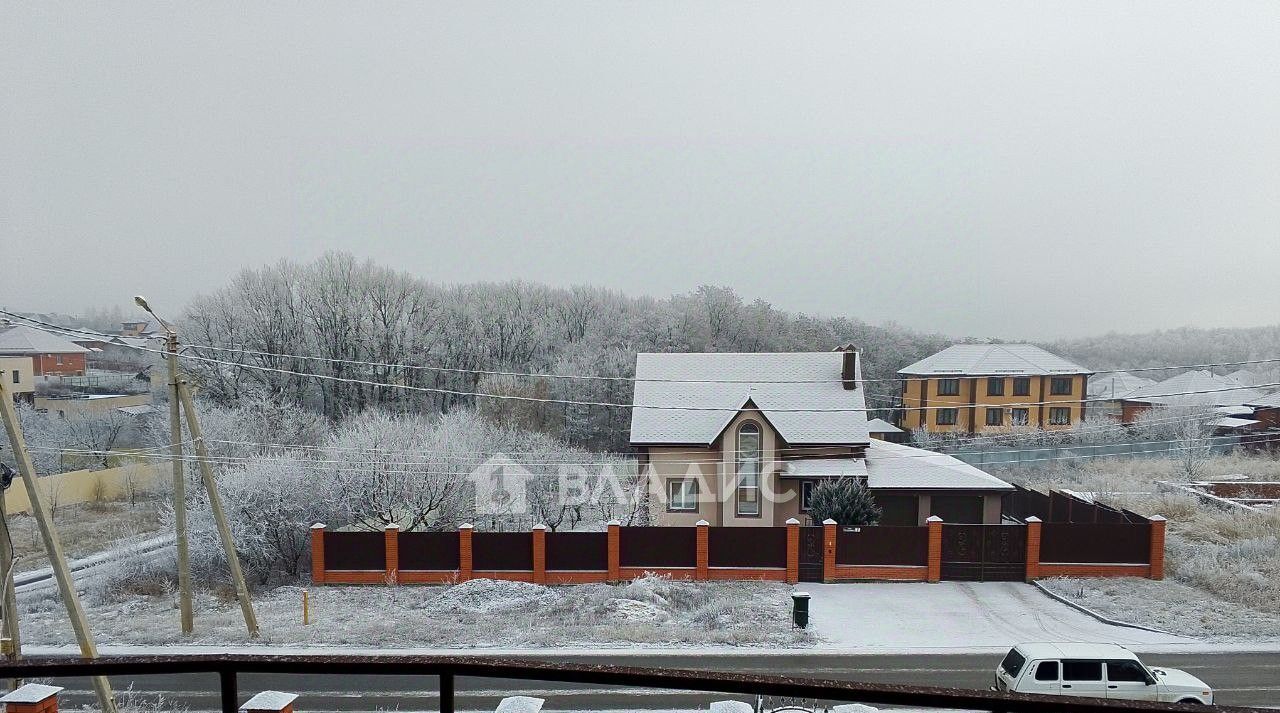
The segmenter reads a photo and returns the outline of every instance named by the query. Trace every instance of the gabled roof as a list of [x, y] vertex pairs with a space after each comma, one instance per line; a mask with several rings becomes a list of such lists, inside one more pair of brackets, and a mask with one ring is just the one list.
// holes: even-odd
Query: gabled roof
[[1022, 375], [1089, 374], [1091, 370], [1030, 344], [957, 344], [899, 370], [898, 374], [917, 375]]
[[876, 418], [868, 421], [868, 431], [873, 434], [878, 433], [906, 433], [903, 429], [897, 427], [880, 418]]
[[[867, 428], [864, 386], [846, 390], [840, 381], [845, 351], [825, 352], [765, 353], [639, 353], [637, 359], [630, 442], [639, 445], [684, 444], [711, 444], [743, 407], [754, 405], [788, 444], [864, 445], [871, 440]], [[855, 377], [861, 380], [861, 365], [859, 361]]]
[[1137, 376], [1123, 371], [1107, 373], [1101, 373], [1090, 376], [1088, 382], [1087, 395], [1092, 398], [1111, 399], [1119, 398], [1136, 389], [1158, 383], [1154, 380]]
[[1126, 401], [1170, 405], [1220, 406], [1250, 403], [1262, 395], [1258, 390], [1246, 386], [1234, 378], [1216, 375], [1206, 370], [1192, 370], [1154, 384], [1139, 388], [1119, 397]]
[[0, 326], [0, 354], [32, 354], [87, 353], [89, 350], [67, 339], [27, 325], [16, 324], [8, 326]]
[[866, 451], [866, 464], [869, 476], [867, 482], [869, 488], [892, 489], [902, 488], [917, 489], [1010, 490], [1014, 487], [1006, 482], [952, 456], [900, 444], [873, 440]]

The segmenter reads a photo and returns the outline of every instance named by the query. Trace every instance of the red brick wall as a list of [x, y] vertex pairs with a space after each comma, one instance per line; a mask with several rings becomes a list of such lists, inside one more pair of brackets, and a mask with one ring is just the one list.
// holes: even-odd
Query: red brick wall
[[[55, 375], [72, 376], [83, 375], [86, 370], [86, 359], [83, 353], [57, 355], [53, 354], [44, 354], [33, 357], [33, 370], [36, 375]], [[62, 359], [62, 364], [57, 363], [59, 355]]]
[[1065, 564], [1041, 563], [1039, 567], [1042, 578], [1053, 577], [1149, 577], [1151, 570], [1150, 565], [1138, 564]]
[[924, 566], [854, 565], [836, 565], [833, 581], [866, 581], [877, 580], [900, 581], [927, 581], [928, 568]]

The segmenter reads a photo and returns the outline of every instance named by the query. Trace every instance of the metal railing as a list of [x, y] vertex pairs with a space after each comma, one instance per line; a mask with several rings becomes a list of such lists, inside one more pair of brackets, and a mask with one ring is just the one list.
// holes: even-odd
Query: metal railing
[[0, 664], [0, 678], [111, 676], [214, 673], [220, 677], [221, 711], [235, 713], [240, 705], [237, 678], [240, 673], [334, 675], [416, 675], [437, 677], [440, 713], [455, 712], [455, 678], [464, 677], [669, 689], [722, 694], [739, 694], [931, 708], [989, 711], [996, 713], [1102, 713], [1203, 710], [1219, 713], [1263, 713], [1263, 709], [1219, 706], [1190, 708], [1181, 704], [1136, 702], [872, 683], [677, 669], [660, 669], [459, 656], [379, 655], [276, 655], [232, 654], [106, 657], [91, 659], [42, 657]]

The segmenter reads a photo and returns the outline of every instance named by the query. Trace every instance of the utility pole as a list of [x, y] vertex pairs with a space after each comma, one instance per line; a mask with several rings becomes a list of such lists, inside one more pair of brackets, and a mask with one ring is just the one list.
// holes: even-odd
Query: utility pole
[[[11, 536], [8, 526], [5, 494], [11, 485], [15, 474], [7, 464], [0, 462], [0, 585], [3, 589], [2, 606], [4, 646], [3, 655], [9, 662], [21, 660], [21, 642], [13, 572], [16, 562]], [[16, 690], [21, 684], [21, 679], [14, 678], [9, 681], [10, 690]], [[4, 378], [4, 371], [0, 371], [0, 379]]]
[[[36, 519], [59, 590], [83, 657], [92, 659], [98, 656], [93, 639], [51, 518], [46, 507], [38, 486], [36, 473], [25, 444], [14, 406], [12, 396], [4, 383], [6, 379], [0, 378], [0, 411], [13, 453], [30, 500], [32, 512]], [[118, 713], [110, 684], [104, 675], [91, 678], [103, 713]]]
[[185, 485], [182, 462], [183, 453], [177, 361], [178, 345], [176, 327], [155, 314], [143, 296], [134, 296], [135, 303], [162, 324], [167, 332], [166, 345], [169, 386], [170, 440], [173, 486], [173, 502], [175, 521], [181, 630], [184, 635], [192, 634], [194, 627], [186, 514]]
[[215, 482], [201, 428], [187, 380], [178, 380], [178, 391], [188, 428], [193, 441], [212, 513], [215, 519], [249, 636], [256, 638], [259, 634], [259, 628], [230, 529]]

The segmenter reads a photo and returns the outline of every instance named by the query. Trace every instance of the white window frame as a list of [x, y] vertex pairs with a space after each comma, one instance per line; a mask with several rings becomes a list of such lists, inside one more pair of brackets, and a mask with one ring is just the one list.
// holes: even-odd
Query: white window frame
[[671, 479], [667, 481], [668, 510], [674, 512], [698, 512], [698, 483], [696, 479], [688, 478], [686, 479]]
[[[735, 514], [740, 517], [759, 517], [763, 514], [760, 500], [763, 454], [763, 434], [761, 426], [749, 420], [738, 427], [735, 442], [736, 467], [735, 472]], [[753, 451], [744, 451], [744, 436], [754, 436], [756, 443]], [[744, 452], [754, 452], [754, 458], [744, 456]]]

